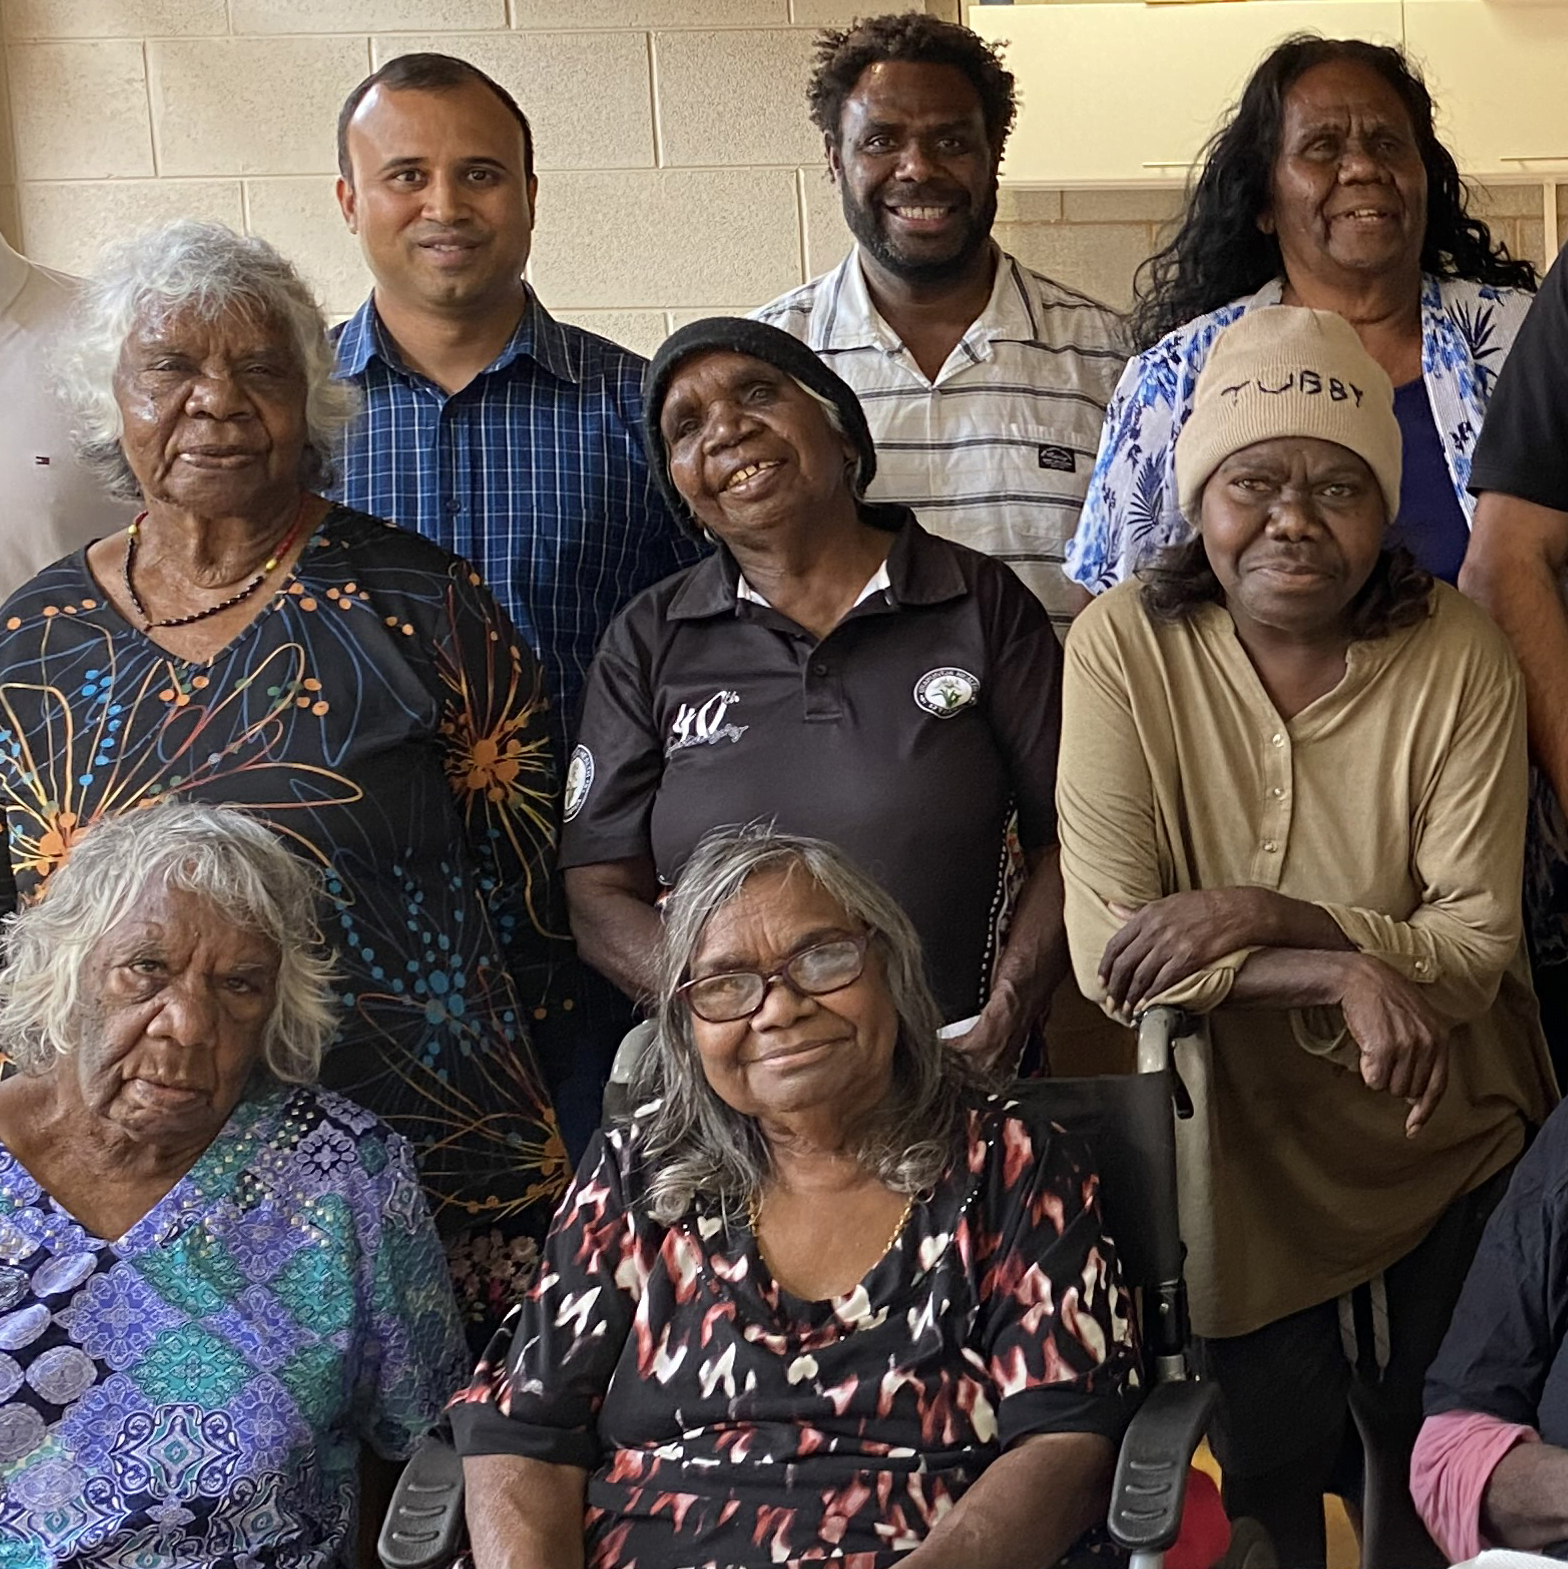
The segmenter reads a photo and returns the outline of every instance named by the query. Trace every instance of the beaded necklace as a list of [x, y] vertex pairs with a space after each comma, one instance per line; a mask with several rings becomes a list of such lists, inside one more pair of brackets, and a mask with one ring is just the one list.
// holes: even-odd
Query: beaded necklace
[[206, 619], [238, 604], [252, 596], [287, 555], [303, 523], [310, 498], [308, 492], [303, 498], [293, 521], [281, 541], [248, 584], [228, 597], [199, 611], [182, 616], [156, 620], [150, 617], [132, 582], [132, 569], [142, 523], [148, 515], [146, 511], [139, 513], [129, 526], [122, 575], [126, 595], [142, 621], [144, 630], [184, 627]]

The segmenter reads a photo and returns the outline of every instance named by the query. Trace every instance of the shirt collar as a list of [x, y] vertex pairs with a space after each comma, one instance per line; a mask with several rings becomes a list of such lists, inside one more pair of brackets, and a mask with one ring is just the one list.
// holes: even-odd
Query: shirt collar
[[8, 310], [17, 300], [28, 280], [32, 265], [0, 236], [0, 311]]
[[[873, 578], [856, 604], [884, 591], [891, 607], [939, 603], [963, 596], [969, 589], [951, 545], [927, 533], [908, 508], [887, 505], [876, 508], [878, 523], [897, 532], [882, 570], [887, 582]], [[712, 555], [688, 571], [687, 577], [672, 599], [666, 612], [667, 621], [700, 620], [734, 613], [742, 603], [766, 602], [748, 585], [729, 551], [721, 543]]]
[[[858, 247], [818, 286], [825, 295], [825, 308], [811, 328], [810, 346], [818, 352], [880, 347], [895, 351], [903, 347], [902, 341], [874, 307]], [[972, 351], [992, 341], [1034, 341], [1038, 336], [1038, 326], [1023, 275], [1016, 260], [993, 243], [996, 271], [990, 298], [960, 340]]]
[[[574, 384], [580, 379], [563, 328], [544, 307], [530, 287], [523, 314], [500, 353], [481, 375], [503, 370], [521, 357], [527, 357], [559, 380]], [[379, 315], [372, 295], [343, 325], [338, 337], [335, 375], [341, 379], [362, 377], [371, 359], [378, 358], [390, 368], [412, 375]]]
[[[891, 588], [891, 583], [885, 559], [878, 567], [857, 597], [852, 608], [864, 602], [875, 594]], [[736, 601], [761, 604], [772, 608], [767, 599], [751, 586], [742, 572], [737, 575]]]

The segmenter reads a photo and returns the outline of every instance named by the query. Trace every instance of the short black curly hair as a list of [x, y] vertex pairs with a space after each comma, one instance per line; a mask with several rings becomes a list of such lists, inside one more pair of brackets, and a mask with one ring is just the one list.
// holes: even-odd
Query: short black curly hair
[[988, 138], [999, 154], [1013, 126], [1018, 104], [1014, 77], [1003, 64], [999, 50], [971, 30], [920, 12], [859, 18], [846, 28], [827, 28], [818, 33], [814, 45], [815, 65], [807, 87], [807, 100], [811, 122], [837, 145], [844, 101], [867, 68], [886, 60], [951, 65], [966, 74], [979, 96]]

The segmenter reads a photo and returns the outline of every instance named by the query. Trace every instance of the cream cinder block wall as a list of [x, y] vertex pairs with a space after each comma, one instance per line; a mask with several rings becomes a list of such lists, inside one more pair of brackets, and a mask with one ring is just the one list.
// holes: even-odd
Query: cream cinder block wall
[[[535, 125], [540, 187], [532, 277], [552, 310], [645, 351], [693, 315], [747, 309], [838, 262], [850, 242], [802, 100], [814, 29], [876, 9], [880, 0], [0, 0], [0, 231], [42, 263], [85, 272], [103, 241], [182, 213], [215, 218], [268, 237], [301, 264], [334, 317], [355, 309], [369, 280], [333, 201], [335, 117], [344, 94], [371, 69], [401, 51], [435, 48], [471, 59], [513, 90]], [[1175, 190], [1003, 190], [997, 232], [1002, 244], [1056, 278], [1121, 307], [1130, 301], [1134, 274], [1180, 202]], [[1518, 252], [1543, 260], [1540, 186], [1484, 192], [1482, 206]], [[959, 0], [916, 0], [915, 6], [956, 20]]]

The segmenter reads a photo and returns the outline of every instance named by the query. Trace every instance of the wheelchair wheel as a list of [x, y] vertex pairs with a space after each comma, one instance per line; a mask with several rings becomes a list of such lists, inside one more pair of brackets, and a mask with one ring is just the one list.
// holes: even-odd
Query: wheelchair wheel
[[1242, 1518], [1232, 1523], [1231, 1542], [1228, 1551], [1216, 1569], [1280, 1569], [1269, 1534], [1258, 1521], [1250, 1518]]

